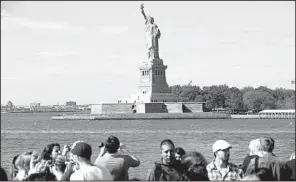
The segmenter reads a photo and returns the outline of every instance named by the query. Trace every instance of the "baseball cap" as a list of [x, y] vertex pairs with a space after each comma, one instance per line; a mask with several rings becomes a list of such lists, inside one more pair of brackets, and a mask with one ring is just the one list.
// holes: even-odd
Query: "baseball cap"
[[218, 151], [219, 150], [224, 150], [229, 148], [233, 148], [232, 147], [227, 141], [223, 140], [217, 140], [213, 145], [213, 151], [214, 153]]
[[92, 154], [92, 149], [90, 145], [84, 142], [76, 142], [76, 144], [75, 142], [71, 148], [71, 153], [78, 156], [88, 158], [90, 158]]

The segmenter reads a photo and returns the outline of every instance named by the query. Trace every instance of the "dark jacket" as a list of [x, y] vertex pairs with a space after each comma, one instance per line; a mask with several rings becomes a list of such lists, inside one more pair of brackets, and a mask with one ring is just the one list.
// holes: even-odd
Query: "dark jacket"
[[177, 181], [181, 180], [182, 175], [181, 171], [181, 167], [179, 163], [176, 163], [172, 165], [168, 165], [164, 164], [161, 162], [155, 162], [155, 164], [153, 168], [149, 169], [146, 180], [149, 181]]
[[295, 165], [295, 161], [296, 163], [295, 159], [293, 159], [289, 161], [286, 163], [287, 170], [288, 172], [287, 176], [289, 177], [289, 180], [294, 181], [296, 180], [295, 173], [296, 172]]

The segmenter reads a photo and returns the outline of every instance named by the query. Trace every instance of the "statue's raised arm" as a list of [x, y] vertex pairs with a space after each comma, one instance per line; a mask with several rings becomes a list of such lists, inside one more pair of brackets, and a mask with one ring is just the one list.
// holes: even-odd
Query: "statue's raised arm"
[[141, 11], [144, 17], [145, 21], [145, 32], [146, 46], [148, 53], [148, 59], [159, 59], [159, 49], [158, 40], [160, 37], [160, 31], [157, 25], [155, 24], [154, 23], [154, 18], [148, 14], [147, 17], [144, 11], [144, 4], [141, 4]]
[[143, 14], [145, 21], [147, 18], [144, 11], [144, 4], [141, 4], [141, 13]]

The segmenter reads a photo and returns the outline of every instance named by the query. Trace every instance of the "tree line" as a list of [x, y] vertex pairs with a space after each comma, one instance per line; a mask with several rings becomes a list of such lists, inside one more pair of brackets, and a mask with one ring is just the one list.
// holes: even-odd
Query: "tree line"
[[205, 111], [212, 111], [218, 108], [222, 108], [226, 111], [230, 113], [240, 113], [250, 111], [256, 113], [262, 110], [267, 109], [295, 109], [295, 90], [281, 88], [271, 89], [264, 86], [260, 86], [257, 88], [250, 87], [250, 86], [239, 89], [235, 87], [229, 87], [226, 85], [216, 85], [200, 87], [195, 85], [174, 85], [170, 87], [170, 92], [176, 94], [182, 100], [189, 100], [189, 102], [205, 102], [204, 107]]

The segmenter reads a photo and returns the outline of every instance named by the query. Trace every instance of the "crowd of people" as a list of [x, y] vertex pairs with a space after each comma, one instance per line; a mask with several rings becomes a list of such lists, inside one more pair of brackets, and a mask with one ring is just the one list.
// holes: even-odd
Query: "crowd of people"
[[[295, 180], [295, 150], [292, 154], [289, 161], [284, 161], [277, 157], [273, 152], [275, 141], [269, 137], [262, 137], [251, 141], [249, 147], [250, 151], [240, 166], [229, 162], [232, 145], [224, 140], [215, 141], [212, 147], [213, 159], [209, 163], [200, 152], [194, 151], [185, 151], [183, 148], [175, 146], [172, 140], [168, 139], [163, 140], [160, 144], [160, 160], [156, 161], [153, 166], [149, 169], [145, 180], [150, 181], [216, 181], [238, 180], [271, 181], [279, 180], [284, 181]], [[0, 174], [1, 178], [0, 181], [8, 180], [31, 181], [61, 181], [84, 180], [95, 180], [126, 181], [130, 180], [139, 181], [139, 179], [129, 179], [129, 168], [139, 167], [141, 159], [130, 153], [126, 146], [121, 144], [118, 138], [114, 136], [110, 136], [107, 140], [99, 145], [100, 149], [98, 156], [94, 162], [91, 161], [92, 152], [92, 148], [88, 143], [81, 141], [74, 142], [72, 146], [64, 146], [62, 151], [59, 143], [53, 143], [44, 148], [40, 155], [35, 151], [23, 153], [15, 156], [12, 161], [8, 175], [1, 167]]]

